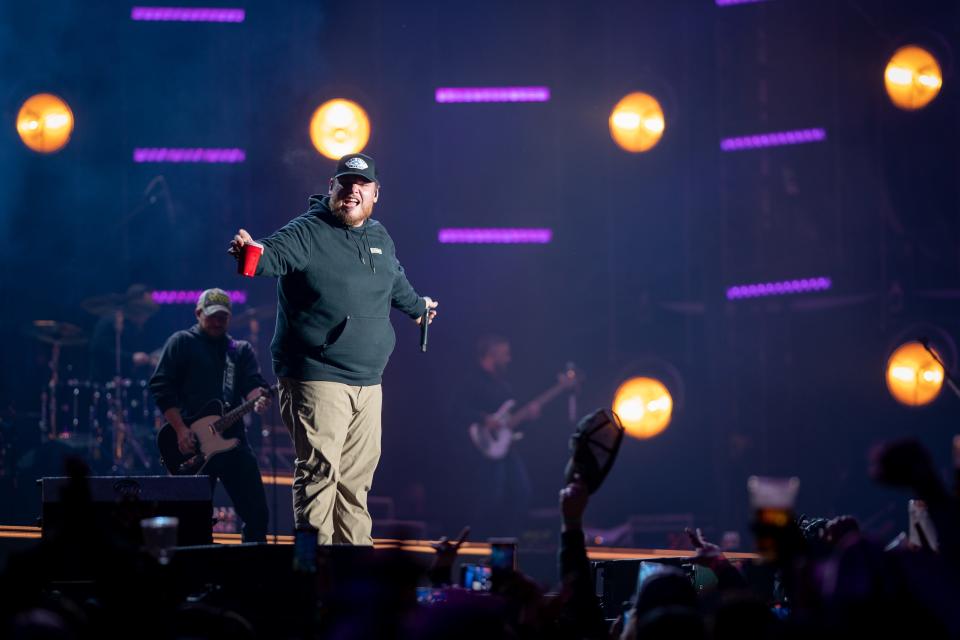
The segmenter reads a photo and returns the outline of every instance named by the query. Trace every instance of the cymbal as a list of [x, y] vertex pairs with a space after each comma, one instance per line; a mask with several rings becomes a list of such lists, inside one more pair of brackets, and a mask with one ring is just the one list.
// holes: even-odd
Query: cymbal
[[86, 298], [81, 303], [81, 307], [86, 311], [94, 315], [101, 316], [110, 315], [116, 311], [123, 311], [126, 299], [122, 294], [105, 294]]
[[35, 320], [25, 330], [26, 334], [42, 342], [50, 344], [58, 344], [62, 346], [75, 346], [82, 345], [87, 342], [87, 338], [81, 328], [69, 323], [50, 320]]
[[251, 307], [232, 317], [231, 321], [234, 323], [241, 322], [248, 322], [252, 320], [262, 321], [275, 319], [277, 311], [275, 305], [263, 305], [256, 307]]
[[81, 306], [85, 311], [98, 316], [107, 316], [112, 315], [118, 311], [130, 316], [149, 317], [159, 309], [159, 305], [152, 299], [151, 293], [144, 285], [134, 284], [129, 287], [125, 293], [111, 293], [90, 297], [81, 301]]

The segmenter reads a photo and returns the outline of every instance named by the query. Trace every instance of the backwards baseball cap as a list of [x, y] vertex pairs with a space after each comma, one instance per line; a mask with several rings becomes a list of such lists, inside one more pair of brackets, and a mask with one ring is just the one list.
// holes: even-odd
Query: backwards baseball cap
[[374, 160], [366, 155], [357, 153], [355, 154], [349, 154], [341, 157], [337, 164], [336, 172], [334, 177], [338, 178], [345, 175], [357, 175], [371, 181], [379, 183]]
[[232, 313], [230, 295], [225, 291], [218, 288], [211, 288], [202, 292], [198, 300], [196, 308], [202, 311], [203, 314], [208, 316], [220, 312]]

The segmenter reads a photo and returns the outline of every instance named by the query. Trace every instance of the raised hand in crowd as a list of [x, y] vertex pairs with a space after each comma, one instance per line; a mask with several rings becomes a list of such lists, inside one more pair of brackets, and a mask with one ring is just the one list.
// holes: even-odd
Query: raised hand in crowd
[[589, 490], [578, 474], [574, 477], [574, 481], [570, 483], [560, 491], [560, 505], [562, 517], [562, 531], [582, 530], [583, 515], [589, 500]]
[[431, 566], [428, 572], [429, 578], [434, 587], [438, 587], [453, 583], [452, 569], [460, 548], [469, 536], [470, 526], [465, 526], [460, 532], [456, 540], [452, 542], [445, 536], [441, 537], [437, 542], [432, 545], [436, 552]]
[[727, 589], [742, 588], [747, 584], [737, 568], [732, 565], [722, 552], [719, 546], [706, 540], [700, 528], [693, 530], [686, 527], [685, 531], [697, 554], [690, 561], [713, 570], [718, 579], [718, 589]]
[[705, 564], [708, 564], [717, 558], [723, 558], [722, 552], [719, 546], [706, 540], [700, 528], [693, 530], [689, 528], [685, 528], [685, 532], [690, 540], [691, 544], [696, 551], [693, 561]]
[[562, 518], [559, 557], [559, 576], [563, 585], [562, 592], [563, 603], [558, 618], [564, 637], [591, 638], [605, 637], [608, 632], [601, 608], [593, 589], [589, 562], [583, 532], [583, 518], [589, 499], [589, 489], [578, 474], [574, 474], [573, 481], [567, 484], [559, 493], [559, 502]]
[[827, 543], [831, 545], [837, 545], [845, 538], [849, 536], [860, 532], [860, 528], [859, 523], [856, 518], [851, 515], [840, 515], [829, 520], [826, 524], [824, 530], [824, 538]]

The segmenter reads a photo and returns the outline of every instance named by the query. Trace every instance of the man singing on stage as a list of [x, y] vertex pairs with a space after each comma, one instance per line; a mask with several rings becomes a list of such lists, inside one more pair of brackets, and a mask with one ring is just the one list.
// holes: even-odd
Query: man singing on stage
[[246, 252], [263, 250], [254, 274], [279, 278], [277, 327], [271, 346], [275, 371], [280, 381], [280, 414], [294, 441], [297, 456], [293, 491], [294, 513], [297, 526], [309, 525], [319, 530], [318, 543], [372, 544], [371, 518], [367, 508], [367, 496], [380, 455], [381, 425], [381, 376], [396, 342], [388, 314], [393, 306], [420, 323], [426, 312], [431, 320], [438, 302], [416, 294], [396, 257], [394, 243], [384, 227], [370, 217], [381, 190], [373, 158], [362, 154], [351, 154], [340, 158], [327, 196], [310, 196], [308, 211], [258, 243], [242, 228], [231, 242], [231, 252], [242, 260]]

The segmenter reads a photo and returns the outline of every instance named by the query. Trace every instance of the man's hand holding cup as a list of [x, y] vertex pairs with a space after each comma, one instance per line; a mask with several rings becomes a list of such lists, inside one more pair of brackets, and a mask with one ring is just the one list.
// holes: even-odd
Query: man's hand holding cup
[[248, 277], [253, 277], [256, 271], [257, 265], [264, 249], [263, 245], [254, 241], [250, 235], [246, 230], [241, 228], [234, 237], [230, 244], [228, 252], [238, 260], [238, 273]]

